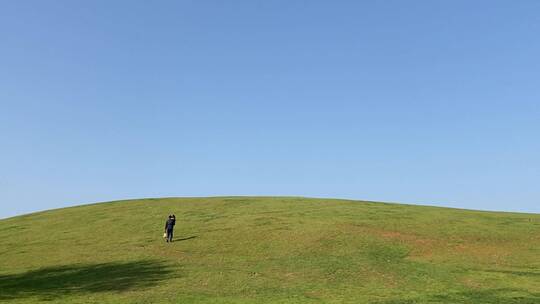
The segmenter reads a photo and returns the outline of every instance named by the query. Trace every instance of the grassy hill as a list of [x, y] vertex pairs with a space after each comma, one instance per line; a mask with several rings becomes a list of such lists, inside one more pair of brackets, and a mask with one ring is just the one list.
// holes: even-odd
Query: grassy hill
[[[330, 199], [239, 197], [217, 198], [179, 198], [132, 200], [75, 207], [21, 216], [0, 221], [0, 303], [321, 303], [345, 303], [400, 304], [413, 303], [540, 304], [540, 214], [501, 213]], [[174, 244], [166, 244], [162, 237], [164, 221], [169, 213], [177, 214], [177, 221]]]

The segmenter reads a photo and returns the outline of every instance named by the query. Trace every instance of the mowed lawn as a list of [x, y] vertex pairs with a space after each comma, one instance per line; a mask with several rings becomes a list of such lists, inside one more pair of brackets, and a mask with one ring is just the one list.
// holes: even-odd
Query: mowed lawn
[[[540, 214], [499, 213], [356, 201], [278, 197], [222, 197], [217, 198], [178, 198], [134, 200], [97, 204], [50, 211], [0, 220], [0, 303], [325, 303], [403, 304], [407, 303], [540, 304]], [[166, 215], [176, 213], [175, 243], [167, 244], [162, 237]]]

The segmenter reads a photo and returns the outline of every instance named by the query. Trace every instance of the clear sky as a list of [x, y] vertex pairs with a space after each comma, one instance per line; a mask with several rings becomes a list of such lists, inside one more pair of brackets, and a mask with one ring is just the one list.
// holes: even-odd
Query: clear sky
[[0, 1], [0, 217], [59, 207], [115, 199], [172, 196], [249, 195], [291, 195], [363, 199], [491, 210], [540, 212], [540, 1], [133, 1], [20, 1]]

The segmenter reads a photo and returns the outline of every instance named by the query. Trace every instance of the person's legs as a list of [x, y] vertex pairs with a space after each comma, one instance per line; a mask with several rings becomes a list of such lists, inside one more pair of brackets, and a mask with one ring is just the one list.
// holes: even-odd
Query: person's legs
[[167, 240], [168, 242], [172, 242], [173, 236], [173, 231], [172, 229], [168, 229], [167, 232]]

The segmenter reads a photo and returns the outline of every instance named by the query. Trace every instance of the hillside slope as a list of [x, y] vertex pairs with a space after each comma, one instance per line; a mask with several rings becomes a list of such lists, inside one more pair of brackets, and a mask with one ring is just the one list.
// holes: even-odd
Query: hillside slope
[[[97, 204], [56, 210], [0, 220], [0, 303], [320, 303], [361, 303], [396, 304], [415, 303], [540, 304], [540, 214], [499, 213], [343, 200], [269, 197], [222, 197], [218, 198], [179, 198], [135, 200]], [[177, 215], [175, 243], [165, 244], [162, 234], [165, 217], [172, 212]]]

